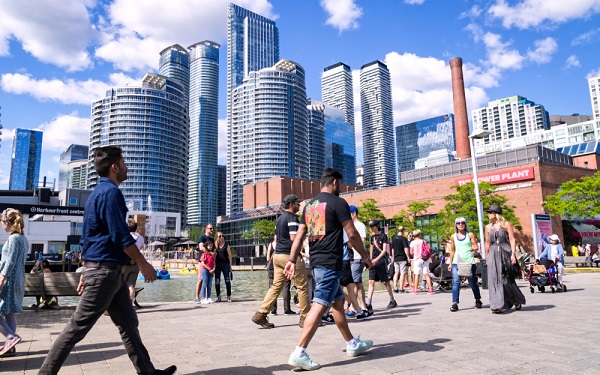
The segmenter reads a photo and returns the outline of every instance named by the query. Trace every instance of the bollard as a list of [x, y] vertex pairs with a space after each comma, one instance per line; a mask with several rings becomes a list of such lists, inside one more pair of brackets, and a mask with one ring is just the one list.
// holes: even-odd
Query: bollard
[[254, 263], [253, 265], [254, 261], [254, 257], [252, 257], [250, 258], [251, 262], [251, 271], [254, 271]]
[[482, 259], [480, 260], [481, 266], [481, 271], [482, 285], [482, 289], [488, 289], [488, 285], [487, 268], [486, 259]]

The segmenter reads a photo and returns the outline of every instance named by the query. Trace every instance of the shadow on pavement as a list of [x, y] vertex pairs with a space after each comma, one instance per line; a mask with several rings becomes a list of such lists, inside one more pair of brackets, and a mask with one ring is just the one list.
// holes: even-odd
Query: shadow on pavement
[[273, 373], [277, 371], [289, 371], [292, 367], [286, 364], [281, 364], [281, 365], [266, 367], [265, 368], [250, 366], [226, 367], [215, 369], [190, 373], [190, 375], [215, 375], [230, 374], [239, 375], [259, 375]]

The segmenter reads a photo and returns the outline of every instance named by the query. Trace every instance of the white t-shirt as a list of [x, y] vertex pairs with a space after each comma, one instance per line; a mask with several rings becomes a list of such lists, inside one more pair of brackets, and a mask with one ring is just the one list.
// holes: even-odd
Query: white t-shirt
[[139, 251], [140, 249], [140, 252], [144, 244], [144, 237], [134, 232], [130, 232], [135, 241], [135, 243]]
[[[363, 241], [366, 237], [366, 227], [363, 223], [359, 221], [355, 221], [354, 224], [355, 227], [359, 233], [360, 236]], [[354, 249], [353, 250], [353, 259], [355, 260], [359, 260], [361, 259], [361, 255]]]

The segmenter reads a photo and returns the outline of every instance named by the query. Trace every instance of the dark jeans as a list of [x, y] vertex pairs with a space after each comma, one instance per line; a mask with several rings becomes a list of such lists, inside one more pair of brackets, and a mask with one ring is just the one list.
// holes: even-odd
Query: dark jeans
[[128, 288], [125, 284], [120, 271], [105, 269], [88, 269], [83, 272], [84, 290], [77, 305], [76, 309], [69, 322], [54, 342], [38, 374], [57, 374], [73, 347], [84, 338], [104, 312], [108, 311], [113, 322], [118, 328], [127, 353], [138, 374], [153, 374], [155, 370], [148, 353], [141, 340], [138, 329], [138, 318], [130, 300]]
[[231, 283], [230, 276], [231, 272], [230, 263], [225, 263], [221, 264], [217, 263], [215, 270], [215, 287], [217, 298], [220, 298], [221, 294], [220, 285], [221, 277], [221, 273], [223, 273], [226, 287], [227, 295], [228, 298], [231, 297]]
[[[461, 278], [458, 274], [458, 264], [452, 264], [452, 293], [453, 303], [459, 303], [460, 287], [461, 282]], [[471, 276], [467, 278], [468, 283], [473, 292], [474, 297], [477, 301], [481, 299], [480, 290], [477, 282], [476, 271], [476, 264], [471, 265]]]

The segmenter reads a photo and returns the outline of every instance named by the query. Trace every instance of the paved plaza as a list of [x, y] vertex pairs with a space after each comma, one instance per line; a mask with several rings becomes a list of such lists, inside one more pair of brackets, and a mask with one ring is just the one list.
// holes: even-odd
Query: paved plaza
[[[487, 291], [483, 291], [484, 309], [475, 309], [471, 289], [461, 289], [460, 312], [450, 312], [451, 292], [432, 295], [396, 294], [399, 307], [386, 311], [387, 293], [377, 292], [374, 298], [375, 315], [366, 321], [349, 320], [352, 333], [374, 341], [374, 348], [355, 359], [345, 356], [345, 344], [335, 325], [329, 324], [319, 329], [308, 350], [309, 356], [323, 366], [318, 374], [519, 374], [600, 374], [600, 350], [596, 317], [600, 308], [600, 273], [566, 274], [567, 293], [531, 293], [524, 282], [519, 282], [528, 304], [520, 311], [512, 311], [499, 315], [492, 314], [487, 303]], [[288, 374], [292, 369], [286, 362], [299, 337], [298, 316], [280, 315], [269, 317], [276, 329], [261, 329], [249, 320], [259, 305], [259, 300], [201, 305], [190, 303], [171, 303], [149, 304], [138, 310], [142, 337], [158, 369], [176, 363], [180, 374]], [[62, 369], [61, 374], [110, 375], [134, 374], [133, 366], [126, 355], [117, 330], [108, 317], [103, 316], [86, 338], [76, 346]], [[19, 333], [24, 339], [17, 347], [17, 357], [0, 359], [0, 373], [5, 374], [36, 374], [50, 346], [71, 315], [73, 308], [65, 306], [55, 310], [36, 312], [29, 310], [19, 315]]]

